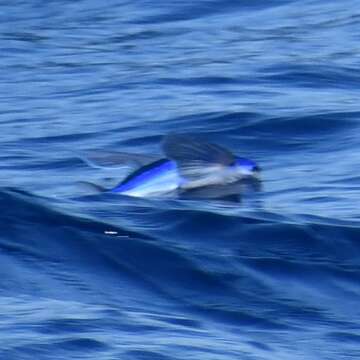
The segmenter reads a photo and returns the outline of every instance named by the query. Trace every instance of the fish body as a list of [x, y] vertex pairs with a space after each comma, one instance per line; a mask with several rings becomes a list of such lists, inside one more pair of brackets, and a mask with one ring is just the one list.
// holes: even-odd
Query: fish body
[[185, 192], [207, 187], [222, 186], [235, 183], [240, 180], [252, 178], [257, 178], [259, 172], [259, 168], [255, 162], [249, 159], [234, 156], [231, 152], [217, 145], [197, 141], [184, 136], [173, 135], [165, 138], [163, 145], [164, 152], [167, 157], [153, 162], [144, 166], [132, 173], [121, 182], [114, 188], [110, 190], [111, 192], [130, 196], [141, 197], [158, 196], [176, 192]]
[[111, 190], [111, 192], [125, 195], [139, 197], [144, 197], [160, 195], [173, 192], [183, 185], [187, 181], [179, 174], [175, 160], [161, 159], [142, 167], [125, 178], [121, 183]]
[[182, 135], [169, 135], [164, 138], [162, 146], [165, 157], [158, 160], [147, 156], [143, 162], [140, 155], [134, 155], [129, 158], [125, 153], [110, 153], [110, 158], [106, 155], [94, 155], [86, 162], [93, 166], [107, 168], [125, 160], [132, 163], [138, 163], [139, 168], [131, 173], [115, 187], [106, 191], [111, 193], [137, 197], [163, 196], [169, 194], [176, 194], [195, 193], [202, 196], [216, 196], [217, 189], [224, 193], [237, 191], [242, 187], [237, 185], [244, 180], [259, 180], [259, 168], [255, 162], [249, 159], [235, 156], [228, 150], [218, 145], [205, 142]]

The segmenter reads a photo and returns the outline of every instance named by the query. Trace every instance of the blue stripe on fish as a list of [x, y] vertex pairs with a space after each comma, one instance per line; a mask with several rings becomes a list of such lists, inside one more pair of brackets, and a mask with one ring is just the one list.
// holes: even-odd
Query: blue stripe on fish
[[126, 178], [117, 186], [110, 191], [116, 193], [120, 193], [134, 189], [138, 186], [144, 183], [150, 179], [155, 177], [161, 174], [171, 170], [175, 170], [177, 167], [175, 161], [167, 159], [160, 159], [141, 168], [131, 174]]

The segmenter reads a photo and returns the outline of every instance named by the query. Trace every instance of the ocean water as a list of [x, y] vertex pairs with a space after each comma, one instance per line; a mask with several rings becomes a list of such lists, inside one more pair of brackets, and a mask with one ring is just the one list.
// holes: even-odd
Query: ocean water
[[[356, 0], [283, 0], [115, 1], [21, 0], [0, 2], [0, 34], [1, 56], [0, 79], [0, 226], [0, 360], [50, 359], [195, 360], [336, 360], [360, 358], [360, 225], [359, 207], [360, 187], [360, 99], [360, 9]], [[87, 181], [107, 187], [121, 180], [129, 170], [123, 167], [93, 168], [79, 158], [79, 154], [102, 154], [115, 151], [161, 156], [160, 140], [167, 133], [189, 133], [222, 145], [259, 163], [262, 169], [262, 189], [254, 194], [244, 194], [238, 203], [207, 199], [143, 199], [89, 192], [80, 182]]]

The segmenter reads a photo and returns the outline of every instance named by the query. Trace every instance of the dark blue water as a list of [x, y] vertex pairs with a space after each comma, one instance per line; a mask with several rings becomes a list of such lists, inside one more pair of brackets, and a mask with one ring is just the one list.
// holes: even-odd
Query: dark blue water
[[[0, 184], [0, 267], [0, 358], [6, 360], [38, 359], [211, 360], [267, 360], [358, 359], [360, 355], [360, 228], [359, 204], [360, 188], [360, 107], [359, 103], [360, 79], [360, 10], [357, 1], [294, 0], [192, 1], [61, 1], [19, 0], [0, 3], [0, 34], [1, 56], [0, 79]], [[88, 196], [80, 181], [90, 181], [106, 187], [124, 177], [124, 168], [95, 169], [80, 160], [76, 154], [116, 151], [159, 155], [162, 135], [175, 132], [190, 133], [219, 144], [258, 162], [262, 168], [263, 191], [236, 204], [216, 200], [140, 199], [104, 194]]]

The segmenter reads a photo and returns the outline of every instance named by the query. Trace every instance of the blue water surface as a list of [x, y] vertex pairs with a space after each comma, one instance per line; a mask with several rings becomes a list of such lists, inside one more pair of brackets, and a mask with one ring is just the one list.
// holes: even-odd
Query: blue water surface
[[[360, 8], [357, 0], [283, 0], [115, 1], [22, 0], [0, 2], [0, 36], [1, 56], [0, 79], [0, 187], [0, 264], [0, 360], [50, 359], [197, 360], [336, 360], [360, 358], [360, 223], [359, 211], [360, 183], [360, 74]], [[112, 194], [94, 194], [80, 184], [84, 180], [108, 188], [119, 182], [130, 170], [120, 166], [104, 169], [91, 167], [78, 156], [115, 151], [161, 156], [160, 142], [165, 133], [190, 133], [228, 148], [238, 155], [258, 161], [262, 169], [263, 189], [237, 203], [206, 199], [141, 199]]]

